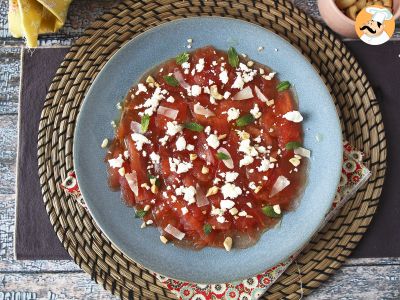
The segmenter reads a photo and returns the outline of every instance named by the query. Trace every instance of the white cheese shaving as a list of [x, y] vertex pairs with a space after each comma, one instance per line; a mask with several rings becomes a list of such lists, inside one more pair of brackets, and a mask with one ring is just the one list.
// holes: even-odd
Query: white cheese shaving
[[138, 186], [137, 175], [136, 171], [133, 170], [132, 173], [127, 173], [126, 172], [125, 177], [130, 188], [135, 195], [136, 196], [138, 196]]
[[284, 189], [288, 186], [290, 185], [290, 181], [284, 176], [282, 176], [282, 175], [278, 177], [271, 190], [269, 197], [273, 197], [274, 196], [278, 193]]
[[297, 147], [299, 148], [294, 149], [294, 153], [301, 156], [308, 158], [310, 158], [311, 154], [311, 151], [307, 149], [302, 147]]
[[185, 233], [182, 232], [178, 229], [170, 224], [168, 224], [165, 228], [164, 230], [171, 235], [176, 238], [176, 239], [181, 240], [185, 237]]
[[304, 120], [303, 119], [303, 118], [299, 111], [290, 111], [283, 115], [282, 117], [288, 120], [293, 122], [298, 123]]
[[241, 90], [243, 88], [244, 84], [244, 82], [240, 72], [236, 72], [237, 76], [232, 86], [230, 87], [233, 88], [239, 89]]

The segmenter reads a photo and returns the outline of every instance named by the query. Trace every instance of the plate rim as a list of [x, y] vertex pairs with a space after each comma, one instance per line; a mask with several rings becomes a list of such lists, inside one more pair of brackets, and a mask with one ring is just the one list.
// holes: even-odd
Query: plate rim
[[[329, 90], [324, 81], [321, 77], [315, 65], [311, 63], [309, 59], [298, 49], [287, 40], [270, 29], [254, 23], [232, 17], [220, 16], [192, 16], [190, 17], [184, 17], [164, 22], [164, 23], [154, 26], [136, 35], [127, 41], [109, 57], [107, 61], [91, 83], [80, 105], [79, 112], [76, 121], [76, 125], [74, 130], [73, 145], [73, 163], [78, 181], [79, 183], [79, 173], [76, 155], [77, 151], [76, 134], [82, 114], [80, 113], [86, 102], [93, 92], [95, 84], [99, 79], [101, 74], [107, 71], [107, 67], [111, 65], [113, 60], [121, 54], [125, 48], [128, 48], [130, 44], [135, 42], [136, 40], [170, 25], [174, 23], [189, 21], [196, 19], [204, 20], [207, 19], [223, 19], [229, 21], [240, 23], [257, 27], [273, 35], [281, 41], [292, 50], [297, 52], [308, 65], [312, 67], [312, 71], [318, 78], [329, 96], [330, 100], [329, 102], [335, 110], [335, 120], [339, 129], [339, 135], [341, 139], [340, 143], [343, 144], [343, 137], [341, 129], [340, 120], [334, 102], [333, 98]], [[87, 208], [90, 214], [102, 232], [116, 248], [134, 262], [141, 265], [143, 268], [150, 271], [172, 279], [198, 284], [216, 284], [216, 282], [193, 282], [186, 279], [176, 279], [168, 275], [164, 275], [159, 272], [154, 271], [140, 262], [133, 258], [120, 248], [98, 221], [95, 215], [93, 214], [89, 204], [87, 204]], [[314, 230], [308, 239], [290, 254], [287, 255], [282, 261], [286, 260], [306, 246], [312, 238], [324, 224], [324, 217], [329, 210], [334, 199], [335, 193], [334, 191], [330, 201], [325, 201], [330, 204], [326, 208], [322, 217], [318, 219], [319, 226]], [[267, 268], [262, 267], [262, 270], [247, 276], [234, 279], [231, 281], [243, 280], [261, 273]], [[341, 170], [341, 164], [338, 164], [338, 171], [336, 188], [338, 185], [340, 180]], [[340, 153], [339, 157], [343, 157], [343, 150], [341, 146], [338, 153]], [[82, 191], [82, 187], [80, 186], [83, 198], [85, 198]]]

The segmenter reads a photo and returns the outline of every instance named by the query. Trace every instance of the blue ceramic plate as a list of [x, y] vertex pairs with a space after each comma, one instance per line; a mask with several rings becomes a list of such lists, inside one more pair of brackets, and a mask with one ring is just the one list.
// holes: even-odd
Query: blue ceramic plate
[[[340, 175], [342, 156], [342, 138], [338, 117], [331, 97], [319, 76], [310, 64], [295, 48], [275, 34], [261, 27], [240, 20], [216, 17], [203, 17], [177, 20], [154, 28], [136, 37], [119, 50], [108, 62], [92, 84], [80, 111], [74, 139], [74, 164], [81, 190], [91, 213], [97, 223], [112, 242], [133, 260], [151, 270], [172, 278], [199, 283], [219, 283], [243, 279], [261, 272], [287, 258], [306, 243], [319, 227], [332, 202]], [[305, 147], [312, 151], [312, 157], [309, 166], [308, 183], [298, 208], [294, 211], [285, 215], [281, 226], [266, 232], [255, 246], [247, 249], [234, 249], [230, 252], [220, 249], [209, 248], [199, 251], [187, 250], [175, 247], [172, 243], [167, 245], [162, 244], [159, 239], [159, 232], [154, 228], [140, 229], [141, 220], [133, 218], [134, 210], [125, 206], [121, 201], [119, 192], [111, 192], [107, 186], [106, 166], [103, 162], [106, 151], [99, 146], [104, 138], [114, 136], [110, 121], [120, 118], [116, 105], [126, 94], [128, 90], [147, 70], [184, 51], [188, 38], [193, 38], [193, 49], [209, 45], [225, 51], [231, 46], [235, 46], [239, 53], [246, 53], [254, 60], [266, 65], [277, 71], [281, 79], [290, 81], [295, 87], [298, 97], [300, 110], [305, 117], [303, 125], [305, 130]], [[257, 50], [260, 45], [266, 49], [261, 52]]]

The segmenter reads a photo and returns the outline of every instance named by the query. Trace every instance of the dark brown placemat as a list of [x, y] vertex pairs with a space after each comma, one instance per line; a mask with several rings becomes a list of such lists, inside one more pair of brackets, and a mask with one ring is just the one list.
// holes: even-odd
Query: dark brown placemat
[[[17, 189], [18, 193], [17, 200], [18, 204], [17, 209], [16, 243], [15, 248], [17, 259], [71, 259], [57, 238], [44, 207], [37, 172], [37, 162], [36, 151], [38, 124], [42, 105], [49, 86], [56, 70], [67, 52], [69, 48], [41, 48], [32, 52], [24, 48], [22, 59], [22, 72], [20, 110], [20, 122]], [[381, 46], [369, 46], [359, 41], [345, 42], [353, 52], [367, 74], [369, 79], [373, 85], [383, 113], [388, 141], [388, 173], [379, 209], [371, 225], [351, 257], [383, 257], [400, 256], [400, 239], [393, 239], [388, 243], [388, 237], [396, 236], [400, 223], [400, 204], [397, 180], [400, 176], [400, 156], [395, 154], [400, 152], [400, 143], [396, 142], [400, 136], [400, 120], [398, 116], [400, 112], [400, 103], [397, 98], [400, 93], [400, 41], [387, 43]]]
[[44, 206], [41, 193], [37, 168], [37, 139], [40, 116], [46, 94], [57, 69], [69, 48], [39, 48], [35, 50], [23, 49], [21, 60], [21, 87], [19, 107], [19, 131], [17, 165], [17, 199], [15, 241], [15, 255], [17, 259], [71, 259], [67, 252], [58, 239], [52, 227]]

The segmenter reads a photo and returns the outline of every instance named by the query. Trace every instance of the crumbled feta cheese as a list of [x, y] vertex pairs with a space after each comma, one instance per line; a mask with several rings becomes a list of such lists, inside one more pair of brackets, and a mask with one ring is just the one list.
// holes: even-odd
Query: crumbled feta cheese
[[185, 207], [183, 207], [182, 209], [181, 207], [182, 215], [186, 215], [188, 213], [188, 209]]
[[219, 147], [220, 143], [217, 136], [218, 135], [212, 134], [211, 135], [210, 134], [206, 140], [209, 146], [213, 148], [213, 149], [217, 149]]
[[109, 159], [108, 162], [110, 166], [110, 167], [115, 168], [121, 168], [124, 162], [124, 161], [121, 154], [120, 153], [118, 157], [113, 159]]
[[263, 172], [268, 170], [269, 169], [270, 161], [267, 159], [265, 158], [261, 160], [261, 165], [257, 167], [257, 169], [259, 172]]
[[135, 94], [137, 95], [143, 92], [147, 92], [147, 88], [144, 84], [140, 83], [138, 85], [138, 89], [136, 93]]
[[238, 196], [242, 194], [242, 192], [241, 188], [231, 183], [226, 183], [221, 187], [221, 191], [224, 197], [225, 198], [230, 199], [234, 199], [238, 197]]
[[182, 68], [185, 69], [189, 69], [190, 67], [190, 63], [188, 62], [183, 62], [181, 65]]
[[186, 149], [189, 151], [193, 151], [194, 149], [194, 145], [188, 144], [187, 143]]
[[225, 177], [225, 181], [228, 182], [233, 182], [238, 177], [239, 173], [235, 172], [226, 172]]
[[156, 111], [159, 104], [161, 100], [165, 98], [160, 88], [158, 87], [157, 87], [150, 98], [146, 99], [147, 100], [143, 103], [143, 107], [148, 108], [143, 112], [146, 114], [150, 116]]
[[203, 71], [205, 62], [204, 58], [200, 58], [198, 62], [195, 67], [197, 72], [199, 72]]
[[183, 162], [176, 158], [169, 158], [170, 171], [175, 172], [178, 174], [184, 173], [189, 171], [193, 166], [192, 163], [188, 162]]
[[228, 82], [229, 78], [228, 79], [228, 74], [226, 70], [222, 71], [219, 75], [219, 78], [222, 83], [225, 84]]
[[174, 103], [175, 100], [174, 97], [170, 96], [165, 100], [170, 103]]
[[262, 114], [259, 110], [258, 104], [256, 103], [255, 103], [253, 108], [250, 111], [250, 112], [253, 116], [256, 119], [260, 118]]
[[175, 121], [173, 122], [167, 122], [167, 129], [166, 134], [170, 136], [174, 136], [178, 133], [182, 131], [182, 126], [177, 124], [177, 122]]
[[255, 190], [257, 187], [255, 183], [256, 182], [250, 182], [249, 184], [249, 188], [253, 190]]
[[209, 135], [211, 131], [211, 127], [209, 126], [207, 126], [204, 131], [205, 133]]
[[177, 151], [181, 151], [185, 150], [186, 146], [186, 141], [184, 137], [182, 136], [180, 136], [176, 141], [176, 147]]
[[170, 136], [166, 135], [164, 137], [159, 139], [159, 143], [160, 142], [162, 146], [165, 146], [167, 141], [168, 141], [169, 137]]
[[187, 187], [183, 186], [179, 186], [175, 191], [175, 193], [178, 197], [179, 196], [183, 195], [184, 200], [188, 202], [188, 204], [196, 203], [195, 202], [196, 189], [192, 186]]
[[247, 212], [245, 211], [240, 211], [238, 214], [238, 216], [245, 217], [247, 216]]
[[246, 139], [241, 141], [239, 146], [238, 151], [246, 154], [247, 155], [254, 157], [258, 155], [258, 151], [249, 143], [251, 143], [250, 139]]
[[283, 115], [282, 117], [288, 120], [293, 122], [298, 123], [304, 120], [303, 119], [303, 118], [299, 111], [290, 111]]
[[225, 221], [225, 217], [223, 216], [218, 216], [217, 218], [217, 222], [222, 223], [226, 222]]
[[126, 159], [129, 158], [129, 153], [126, 149], [123, 154], [123, 155]]
[[194, 85], [192, 86], [191, 87], [191, 95], [194, 96], [198, 96], [200, 95], [202, 90], [200, 86], [198, 85]]
[[240, 110], [232, 107], [228, 109], [227, 114], [228, 115], [227, 120], [228, 122], [233, 120], [237, 120], [235, 119], [239, 118], [240, 114]]
[[135, 133], [131, 134], [131, 136], [132, 139], [135, 143], [136, 148], [139, 152], [140, 151], [143, 149], [143, 145], [146, 144], [152, 144], [150, 143], [152, 142], [143, 135], [138, 133]]
[[234, 207], [236, 203], [231, 200], [221, 200], [220, 202], [220, 206], [222, 210], [228, 210]]
[[230, 97], [231, 93], [227, 91], [226, 91], [223, 96], [224, 99], [228, 99]]
[[253, 157], [249, 156], [250, 155], [245, 155], [243, 159], [240, 160], [239, 165], [240, 167], [244, 166], [249, 165], [254, 161]]

